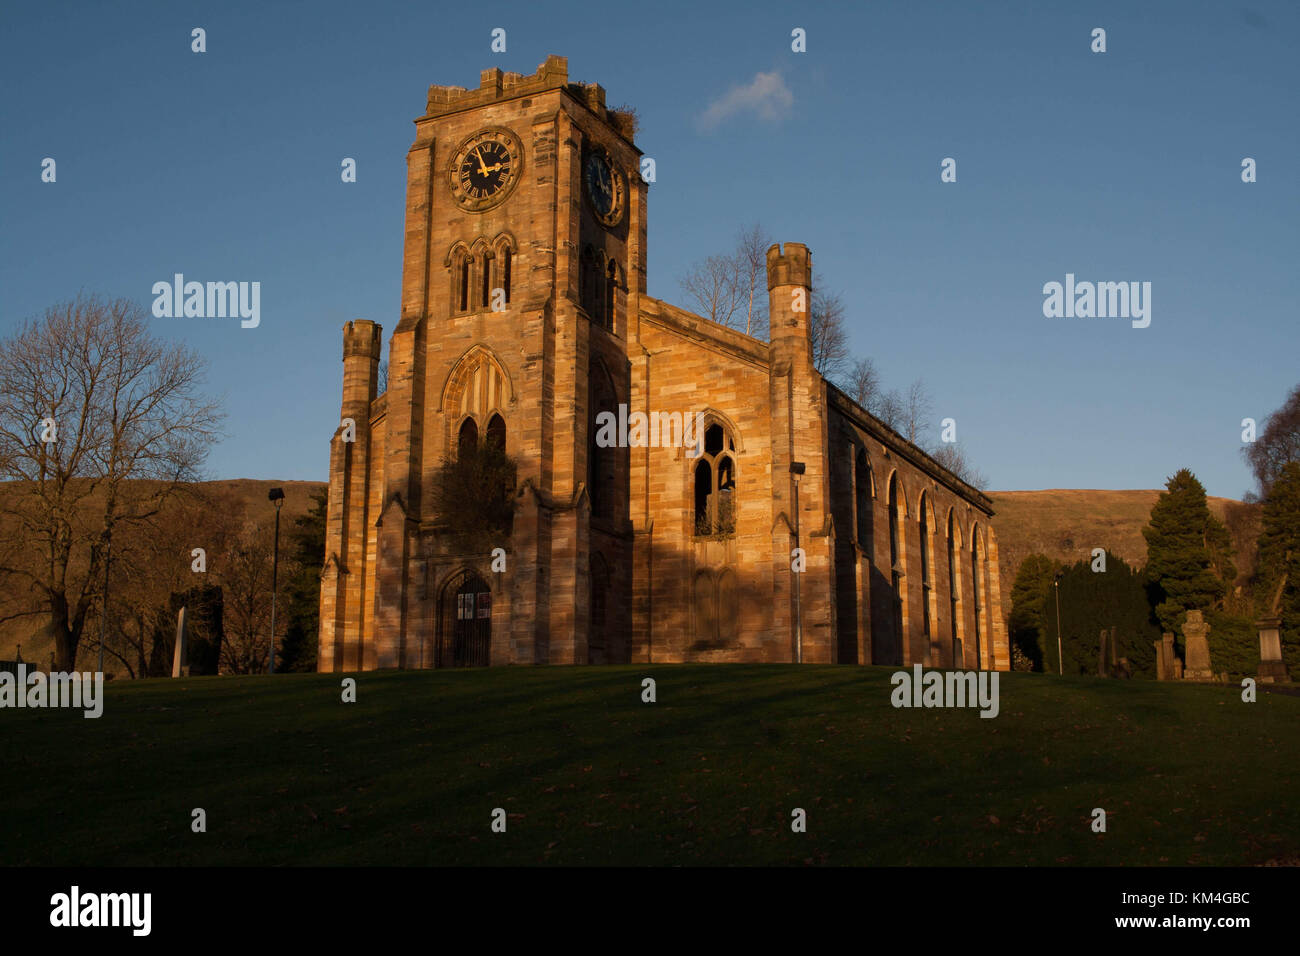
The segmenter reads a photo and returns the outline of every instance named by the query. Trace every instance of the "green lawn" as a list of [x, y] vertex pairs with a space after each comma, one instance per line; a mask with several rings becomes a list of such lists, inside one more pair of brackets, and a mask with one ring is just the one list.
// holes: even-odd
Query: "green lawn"
[[[981, 720], [977, 710], [893, 709], [889, 668], [759, 665], [640, 666], [381, 672], [359, 675], [357, 704], [340, 702], [340, 677], [319, 675], [119, 682], [108, 686], [104, 717], [88, 721], [77, 711], [0, 710], [0, 862], [7, 865], [224, 864], [913, 864], [1076, 865], [1244, 864], [1294, 856], [1300, 847], [1300, 698], [1264, 693], [1256, 704], [1241, 703], [1239, 688], [1003, 674], [998, 718]], [[657, 678], [658, 703], [641, 703], [640, 680]], [[497, 806], [509, 813], [507, 833], [492, 833], [489, 818]], [[791, 833], [790, 810], [807, 810], [808, 833]], [[1090, 831], [1092, 808], [1108, 811], [1108, 833]], [[207, 810], [207, 833], [191, 833], [191, 808]]]

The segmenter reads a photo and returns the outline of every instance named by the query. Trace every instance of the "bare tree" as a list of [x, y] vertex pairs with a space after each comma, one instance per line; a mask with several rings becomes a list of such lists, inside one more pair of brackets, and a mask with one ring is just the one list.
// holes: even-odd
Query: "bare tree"
[[737, 246], [734, 258], [739, 273], [737, 283], [745, 297], [746, 319], [745, 331], [747, 335], [766, 340], [769, 336], [766, 281], [767, 271], [767, 252], [773, 243], [759, 223], [753, 223], [741, 229], [737, 237]]
[[881, 391], [881, 380], [872, 358], [856, 359], [849, 372], [847, 384], [849, 396], [868, 412], [876, 414], [883, 398]]
[[960, 445], [954, 442], [928, 442], [924, 440], [925, 430], [933, 408], [933, 402], [921, 379], [914, 380], [905, 394], [895, 389], [883, 392], [880, 378], [872, 359], [858, 359], [853, 363], [848, 376], [848, 392], [866, 411], [928, 453], [934, 460], [973, 487], [984, 489], [988, 479], [975, 468]]
[[1245, 445], [1242, 452], [1259, 485], [1259, 499], [1267, 498], [1271, 485], [1288, 462], [1300, 460], [1300, 384], [1291, 391], [1284, 403], [1270, 415], [1256, 441]]
[[0, 504], [0, 513], [13, 533], [0, 547], [0, 578], [10, 599], [0, 620], [32, 616], [45, 616], [55, 643], [56, 663], [62, 670], [72, 670], [93, 609], [103, 600], [103, 574], [114, 533], [153, 517], [186, 481], [195, 479], [222, 418], [216, 405], [197, 394], [205, 362], [183, 346], [166, 344], [149, 335], [149, 312], [131, 301], [81, 297], [54, 307], [0, 343], [0, 477], [13, 482]]
[[906, 437], [914, 444], [924, 445], [923, 434], [933, 410], [933, 403], [921, 379], [917, 379], [909, 387], [904, 400], [904, 412], [903, 423]]
[[844, 322], [847, 310], [840, 295], [819, 291], [817, 279], [815, 278], [811, 298], [809, 320], [809, 330], [813, 363], [824, 378], [834, 381], [842, 379], [850, 358]]
[[[133, 676], [158, 676], [153, 663], [161, 656], [155, 645], [160, 637], [170, 649], [174, 620], [168, 612], [172, 596], [217, 579], [222, 569], [220, 561], [242, 529], [245, 505], [230, 491], [214, 491], [200, 486], [191, 488], [167, 504], [159, 514], [115, 537], [113, 550], [110, 623], [106, 652], [119, 660]], [[170, 657], [163, 653], [163, 665], [170, 666]]]
[[[266, 669], [268, 661], [267, 635], [270, 629], [271, 589], [274, 532], [270, 518], [256, 523], [248, 523], [220, 557], [213, 578], [221, 586], [224, 598], [224, 638], [221, 651], [221, 671], [239, 674], [260, 673]], [[290, 579], [295, 569], [282, 551], [279, 587]], [[277, 619], [276, 643], [280, 644], [287, 622], [287, 614]]]
[[868, 409], [884, 424], [895, 431], [901, 431], [905, 415], [905, 404], [902, 396], [897, 389], [893, 389], [881, 395], [875, 409]]
[[738, 318], [742, 318], [743, 291], [739, 283], [740, 273], [735, 258], [730, 256], [710, 256], [691, 269], [681, 281], [681, 286], [690, 303], [699, 314], [719, 324], [732, 328], [739, 328]]
[[987, 478], [973, 466], [962, 447], [957, 442], [945, 443], [941, 442], [930, 451], [931, 457], [941, 465], [971, 486], [983, 490], [988, 486]]
[[689, 305], [697, 312], [715, 322], [764, 340], [768, 337], [768, 320], [766, 274], [767, 252], [772, 243], [760, 224], [755, 223], [738, 230], [735, 250], [731, 254], [710, 256], [693, 267], [680, 281]]

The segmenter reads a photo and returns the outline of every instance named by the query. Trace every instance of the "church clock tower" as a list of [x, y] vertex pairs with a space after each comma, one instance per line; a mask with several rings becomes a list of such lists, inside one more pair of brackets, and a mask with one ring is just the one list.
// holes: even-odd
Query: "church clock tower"
[[[442, 666], [459, 663], [574, 663], [623, 658], [618, 622], [591, 582], [606, 590], [623, 583], [630, 560], [626, 455], [591, 442], [595, 411], [629, 401], [628, 325], [645, 290], [647, 187], [640, 175], [633, 116], [607, 108], [601, 86], [568, 82], [566, 58], [550, 56], [533, 76], [485, 69], [477, 89], [432, 86], [408, 156], [401, 318], [390, 341], [387, 391], [377, 396], [371, 346], [345, 348], [345, 375], [358, 383], [350, 396], [354, 413], [363, 395], [372, 399], [351, 443], [336, 434], [331, 459], [331, 521], [366, 526], [367, 547], [334, 551], [323, 586], [321, 668]], [[486, 553], [465, 553], [432, 508], [437, 467], [466, 444], [499, 439], [519, 468], [513, 531]], [[350, 338], [378, 333], [353, 322]]]

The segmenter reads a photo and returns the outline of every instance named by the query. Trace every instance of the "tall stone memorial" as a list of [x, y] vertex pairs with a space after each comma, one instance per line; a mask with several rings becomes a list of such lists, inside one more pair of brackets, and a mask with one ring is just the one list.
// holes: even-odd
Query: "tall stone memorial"
[[187, 643], [187, 609], [183, 605], [178, 611], [172, 670], [171, 677], [176, 678], [183, 676], [189, 676], [189, 668], [186, 643]]
[[[1284, 573], [1273, 595], [1268, 614], [1256, 623], [1259, 635], [1261, 660], [1257, 672], [1258, 680], [1262, 683], [1285, 682], [1289, 680], [1289, 674], [1282, 659], [1281, 636], [1280, 630], [1282, 622], [1279, 611], [1282, 595], [1287, 583], [1288, 575]], [[1292, 554], [1288, 551], [1285, 557], [1285, 563], [1289, 565]]]
[[1213, 680], [1215, 676], [1211, 668], [1210, 653], [1208, 643], [1208, 634], [1212, 627], [1203, 621], [1203, 612], [1198, 609], [1188, 611], [1186, 620], [1183, 626], [1183, 631], [1185, 642], [1185, 657], [1184, 678], [1190, 680]]
[[1256, 622], [1260, 643], [1260, 662], [1257, 673], [1258, 682], [1263, 683], [1285, 682], [1289, 680], [1288, 670], [1282, 658], [1280, 629], [1282, 624], [1280, 618], [1265, 618]]
[[1101, 629], [1099, 637], [1099, 653], [1098, 676], [1103, 677], [1117, 677], [1119, 672], [1116, 655], [1117, 628]]
[[1157, 680], [1178, 680], [1183, 678], [1182, 661], [1177, 657], [1173, 632], [1164, 632], [1160, 641], [1153, 642], [1156, 654]]

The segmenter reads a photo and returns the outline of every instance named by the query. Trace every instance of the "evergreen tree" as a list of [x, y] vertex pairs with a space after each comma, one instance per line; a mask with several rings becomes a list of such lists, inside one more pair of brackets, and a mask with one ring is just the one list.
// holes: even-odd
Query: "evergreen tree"
[[325, 535], [327, 512], [327, 490], [322, 490], [312, 495], [312, 505], [307, 513], [296, 518], [294, 527], [288, 534], [288, 556], [295, 568], [285, 585], [286, 632], [278, 652], [277, 670], [284, 672], [311, 672], [316, 669], [319, 634], [319, 611], [321, 575], [325, 558]]
[[1179, 633], [1187, 610], [1194, 609], [1210, 610], [1222, 599], [1236, 573], [1231, 561], [1231, 540], [1225, 527], [1209, 511], [1204, 488], [1188, 469], [1181, 469], [1170, 479], [1151, 511], [1150, 524], [1142, 530], [1148, 545], [1147, 575], [1153, 585], [1157, 619], [1164, 630]]
[[472, 552], [485, 551], [504, 545], [510, 536], [515, 506], [517, 464], [498, 443], [489, 440], [466, 445], [460, 449], [457, 458], [442, 460], [433, 481], [433, 505], [446, 532], [458, 537], [464, 548]]
[[[1093, 572], [1091, 559], [1081, 561], [1062, 569], [1059, 581], [1061, 655], [1064, 661], [1064, 675], [1097, 675], [1101, 629], [1117, 628], [1115, 659], [1127, 658], [1134, 677], [1155, 678], [1155, 642], [1160, 636], [1148, 599], [1146, 577], [1115, 555], [1107, 552], [1104, 572]], [[1041, 651], [1045, 672], [1058, 673], [1056, 616], [1054, 604], [1042, 616]], [[1052, 599], [1050, 579], [1044, 595]]]
[[1043, 667], [1040, 641], [1043, 630], [1043, 617], [1045, 604], [1049, 600], [1054, 574], [1058, 566], [1057, 562], [1043, 554], [1035, 553], [1027, 556], [1019, 566], [1011, 593], [1012, 607], [1008, 620], [1008, 628], [1013, 648], [1018, 649], [1033, 663], [1033, 669], [1042, 671]]
[[1279, 612], [1282, 618], [1283, 659], [1293, 671], [1300, 666], [1300, 462], [1293, 461], [1282, 467], [1271, 486], [1263, 507], [1262, 525], [1263, 529], [1259, 538], [1259, 580], [1256, 590], [1259, 614], [1269, 614], [1270, 606], [1284, 573], [1288, 577], [1279, 604]]

